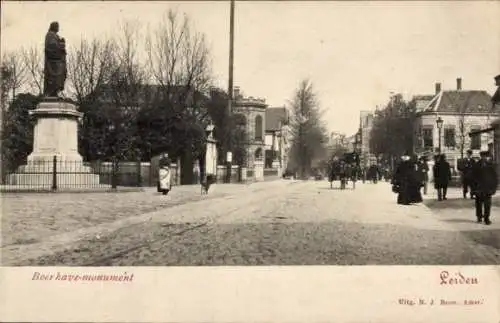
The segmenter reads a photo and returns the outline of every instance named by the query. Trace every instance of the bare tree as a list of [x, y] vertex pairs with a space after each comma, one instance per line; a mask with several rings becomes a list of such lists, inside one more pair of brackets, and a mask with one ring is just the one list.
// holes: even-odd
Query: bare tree
[[2, 85], [3, 95], [9, 96], [14, 99], [18, 91], [24, 84], [26, 80], [27, 76], [27, 70], [23, 60], [20, 52], [19, 51], [15, 52], [7, 52], [2, 55], [2, 80], [1, 78]]
[[170, 100], [174, 96], [177, 102], [170, 104], [170, 108], [175, 110], [175, 114], [186, 114], [198, 120], [204, 120], [208, 112], [193, 102], [197, 93], [207, 93], [210, 87], [211, 75], [209, 51], [203, 34], [193, 31], [187, 16], [179, 17], [177, 12], [169, 10], [153, 31], [146, 39], [146, 48], [151, 75], [154, 82], [160, 85], [165, 99]]
[[95, 100], [99, 97], [99, 91], [109, 80], [111, 74], [113, 53], [115, 45], [111, 39], [104, 40], [92, 39], [93, 40], [82, 39], [80, 43], [77, 47], [73, 47], [69, 54], [68, 67], [68, 71], [72, 94], [80, 104], [83, 100], [88, 100], [91, 94]]
[[43, 94], [44, 78], [44, 69], [43, 56], [40, 51], [38, 47], [34, 46], [28, 48], [24, 48], [21, 50], [21, 54], [26, 70], [27, 75], [26, 82], [31, 91], [39, 95]]
[[460, 151], [460, 158], [463, 159], [464, 157], [465, 146], [467, 135], [467, 131], [465, 121], [465, 115], [466, 114], [462, 113], [458, 116], [458, 139], [457, 145]]
[[140, 26], [138, 22], [134, 21], [126, 21], [121, 23], [120, 28], [122, 32], [114, 41], [113, 52], [111, 56], [111, 72], [109, 80], [106, 87], [106, 98], [111, 103], [108, 117], [112, 122], [116, 132], [114, 136], [115, 148], [113, 155], [119, 159], [136, 158], [138, 153], [137, 146], [138, 140], [137, 117], [141, 107], [141, 102], [144, 86], [144, 81], [146, 77], [145, 71], [139, 60], [140, 49], [138, 42], [140, 38]]
[[327, 139], [326, 129], [323, 120], [323, 112], [320, 108], [312, 84], [307, 80], [303, 80], [295, 92], [294, 97], [291, 102], [292, 112], [291, 134], [292, 133], [291, 161], [300, 171], [300, 176], [304, 177], [310, 172], [314, 161], [325, 157]]
[[164, 116], [165, 137], [175, 135], [176, 138], [172, 148], [182, 154], [183, 181], [190, 182], [189, 175], [192, 170], [191, 164], [195, 155], [200, 154], [203, 148], [204, 129], [208, 120], [208, 111], [205, 96], [209, 91], [211, 83], [211, 65], [209, 53], [204, 34], [195, 31], [186, 15], [182, 16], [170, 9], [148, 35], [146, 39], [146, 49], [150, 73], [154, 83], [158, 84], [163, 109], [159, 111]]

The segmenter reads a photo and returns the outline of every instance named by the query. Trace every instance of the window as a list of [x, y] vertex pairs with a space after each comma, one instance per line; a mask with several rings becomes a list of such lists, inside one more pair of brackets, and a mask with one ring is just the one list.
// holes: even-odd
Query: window
[[433, 147], [433, 129], [431, 128], [424, 128], [422, 132], [424, 149], [432, 149]]
[[255, 139], [258, 140], [262, 140], [263, 134], [263, 120], [261, 116], [259, 114], [255, 119]]
[[[470, 149], [476, 150], [480, 150], [481, 148], [481, 135], [479, 134], [471, 136], [471, 140]], [[480, 129], [480, 127], [471, 127], [471, 132], [479, 131]]]
[[444, 143], [445, 147], [450, 148], [454, 148], [456, 147], [456, 143], [455, 128], [445, 128], [444, 131]]

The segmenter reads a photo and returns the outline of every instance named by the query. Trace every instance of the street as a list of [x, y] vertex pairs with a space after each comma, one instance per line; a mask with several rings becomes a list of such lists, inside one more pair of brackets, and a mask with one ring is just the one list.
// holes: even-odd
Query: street
[[[220, 185], [207, 196], [200, 196], [198, 186], [191, 189], [179, 187], [180, 192], [165, 197], [159, 195], [152, 189], [141, 192], [111, 195], [93, 194], [94, 204], [100, 204], [99, 200], [112, 196], [113, 205], [89, 215], [81, 206], [71, 209], [70, 204], [85, 199], [84, 194], [72, 195], [58, 205], [58, 210], [47, 208], [43, 212], [55, 213], [70, 209], [72, 214], [60, 219], [42, 221], [35, 225], [22, 220], [23, 226], [13, 220], [16, 215], [7, 213], [3, 220], [2, 265], [136, 266], [262, 265], [459, 265], [500, 264], [500, 201], [495, 197], [492, 215], [493, 224], [489, 226], [475, 223], [472, 200], [461, 199], [459, 189], [451, 189], [448, 201], [434, 203], [433, 190], [425, 199], [423, 204], [408, 206], [398, 206], [388, 183], [357, 183], [356, 189], [339, 190], [337, 182], [331, 190], [327, 181], [278, 181], [248, 185]], [[20, 197], [2, 196], [7, 210], [14, 212], [19, 204], [35, 198], [26, 193]], [[43, 199], [54, 199], [57, 194], [37, 194], [38, 204], [43, 205]], [[124, 209], [111, 209], [121, 204], [136, 211], [123, 215]], [[61, 222], [68, 217], [72, 219], [73, 225], [62, 227]], [[95, 218], [85, 225], [78, 221], [90, 217]], [[59, 222], [59, 229], [50, 226]], [[32, 219], [42, 215], [31, 214]], [[98, 221], [101, 216], [107, 220]], [[169, 199], [177, 202], [168, 203]]]

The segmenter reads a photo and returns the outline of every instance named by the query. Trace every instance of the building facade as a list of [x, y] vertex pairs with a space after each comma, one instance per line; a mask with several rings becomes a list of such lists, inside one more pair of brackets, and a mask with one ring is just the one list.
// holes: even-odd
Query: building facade
[[240, 118], [245, 122], [248, 137], [247, 146], [247, 151], [246, 166], [250, 168], [255, 168], [255, 166], [263, 166], [265, 157], [265, 121], [267, 105], [264, 98], [244, 97], [239, 88], [235, 86], [233, 98], [233, 114], [240, 114]]
[[278, 107], [274, 108], [267, 108], [265, 116], [265, 168], [275, 168], [286, 169], [288, 165], [288, 158], [290, 147], [290, 113], [286, 107]]
[[[491, 97], [486, 91], [476, 90], [462, 90], [462, 80], [458, 77], [455, 90], [442, 90], [440, 84], [436, 83], [436, 93], [428, 103], [417, 107], [414, 129], [415, 133], [415, 153], [429, 156], [440, 152], [445, 154], [452, 167], [456, 170], [459, 159], [463, 157], [468, 149], [472, 150], [474, 155], [478, 155], [481, 150], [493, 149], [493, 136], [490, 132], [475, 136], [469, 137], [469, 133], [477, 131], [489, 126], [493, 120], [500, 116], [500, 110], [491, 108]], [[438, 120], [442, 120], [441, 126], [438, 126]]]

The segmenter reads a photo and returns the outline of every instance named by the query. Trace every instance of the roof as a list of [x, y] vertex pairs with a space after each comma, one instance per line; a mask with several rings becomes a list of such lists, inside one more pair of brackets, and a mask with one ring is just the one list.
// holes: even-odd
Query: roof
[[415, 103], [416, 112], [417, 111], [421, 111], [431, 102], [434, 97], [434, 95], [414, 95], [412, 99]]
[[265, 121], [265, 131], [277, 131], [281, 129], [281, 125], [286, 124], [288, 123], [289, 119], [289, 115], [288, 110], [284, 107], [275, 107], [271, 108], [267, 108], [266, 110]]
[[442, 91], [433, 97], [433, 98], [423, 110], [425, 112], [460, 113], [482, 114], [489, 113], [493, 113], [500, 114], [500, 109], [496, 108], [491, 111], [491, 96], [485, 91], [480, 91], [474, 90], [472, 91]]

